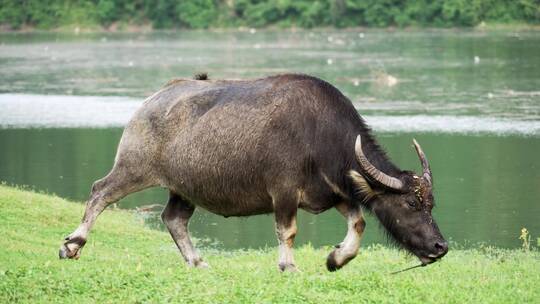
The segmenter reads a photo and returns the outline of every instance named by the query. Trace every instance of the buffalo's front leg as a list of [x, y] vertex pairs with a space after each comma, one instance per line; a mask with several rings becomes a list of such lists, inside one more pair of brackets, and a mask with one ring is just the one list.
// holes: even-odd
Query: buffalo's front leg
[[281, 271], [297, 271], [294, 260], [293, 249], [292, 249], [297, 230], [296, 222], [297, 206], [296, 202], [290, 202], [287, 200], [274, 199], [276, 230], [279, 246], [278, 248], [279, 252], [279, 259], [278, 266]]
[[343, 242], [336, 246], [337, 248], [331, 252], [327, 259], [327, 267], [329, 271], [336, 271], [345, 265], [357, 255], [359, 248], [362, 235], [365, 227], [365, 222], [360, 207], [352, 207], [344, 203], [336, 205], [336, 209], [347, 219], [348, 229], [347, 234]]
[[180, 251], [186, 262], [189, 266], [194, 267], [206, 268], [209, 265], [203, 261], [194, 247], [189, 236], [188, 227], [188, 223], [195, 210], [195, 206], [190, 203], [179, 196], [171, 192], [168, 203], [161, 216], [172, 237]]

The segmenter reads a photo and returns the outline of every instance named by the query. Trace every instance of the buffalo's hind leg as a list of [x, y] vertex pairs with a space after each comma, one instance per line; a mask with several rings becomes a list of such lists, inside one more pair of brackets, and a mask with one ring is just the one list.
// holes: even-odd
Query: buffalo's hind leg
[[279, 246], [278, 248], [279, 252], [279, 259], [278, 266], [281, 271], [289, 271], [294, 272], [298, 271], [295, 264], [293, 253], [293, 247], [294, 241], [297, 231], [296, 219], [297, 215], [297, 201], [293, 199], [292, 195], [288, 196], [278, 196], [273, 199], [275, 218], [276, 230]]
[[347, 234], [343, 242], [336, 246], [337, 248], [331, 252], [327, 259], [327, 269], [330, 271], [335, 271], [339, 269], [355, 258], [358, 252], [362, 236], [365, 226], [365, 222], [360, 207], [353, 207], [343, 203], [336, 206], [336, 208], [347, 220], [348, 229]]
[[112, 171], [104, 178], [95, 182], [92, 187], [90, 197], [86, 204], [85, 212], [81, 223], [75, 231], [65, 238], [65, 241], [58, 252], [61, 259], [79, 259], [81, 251], [86, 242], [89, 233], [98, 216], [106, 207], [131, 193], [139, 191], [152, 186], [152, 184], [144, 181], [144, 179], [129, 171], [125, 166], [119, 165], [115, 165]]
[[209, 265], [203, 261], [194, 247], [189, 236], [188, 227], [189, 220], [195, 211], [195, 206], [190, 203], [178, 195], [170, 192], [169, 202], [163, 211], [161, 217], [187, 264], [192, 267], [196, 267], [205, 268]]

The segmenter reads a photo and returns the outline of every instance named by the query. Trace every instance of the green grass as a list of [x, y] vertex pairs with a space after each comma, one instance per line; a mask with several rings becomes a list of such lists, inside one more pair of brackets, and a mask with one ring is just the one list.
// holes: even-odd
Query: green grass
[[206, 270], [190, 269], [186, 267], [168, 234], [146, 228], [138, 217], [132, 212], [116, 210], [106, 210], [97, 222], [80, 260], [58, 260], [57, 253], [62, 239], [76, 227], [83, 212], [83, 205], [69, 202], [61, 198], [0, 186], [0, 303], [27, 302], [100, 303], [121, 302], [264, 303], [287, 303], [300, 302], [323, 303], [426, 303], [540, 303], [540, 255], [539, 251], [505, 250], [486, 247], [472, 250], [451, 250], [442, 262], [396, 275], [388, 273], [418, 263], [413, 259], [396, 250], [378, 246], [362, 249], [358, 257], [340, 271], [333, 273], [326, 272], [324, 262], [330, 248], [316, 249], [306, 246], [296, 249], [296, 261], [302, 273], [279, 273], [276, 264], [276, 253], [275, 249], [239, 251], [201, 251], [212, 267]]

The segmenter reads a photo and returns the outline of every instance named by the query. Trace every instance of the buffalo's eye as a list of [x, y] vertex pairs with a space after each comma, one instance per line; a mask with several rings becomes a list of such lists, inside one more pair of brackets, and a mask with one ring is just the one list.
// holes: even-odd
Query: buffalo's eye
[[407, 202], [408, 206], [412, 208], [416, 208], [416, 201], [412, 200], [408, 200]]

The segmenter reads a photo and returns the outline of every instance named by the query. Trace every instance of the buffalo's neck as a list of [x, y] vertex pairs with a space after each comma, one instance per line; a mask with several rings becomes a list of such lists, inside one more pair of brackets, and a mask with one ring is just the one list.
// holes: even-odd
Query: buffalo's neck
[[366, 149], [364, 149], [365, 154], [368, 159], [376, 168], [385, 173], [391, 176], [398, 177], [402, 171], [395, 165], [393, 163], [388, 157], [382, 148], [376, 143], [374, 143], [373, 146]]

